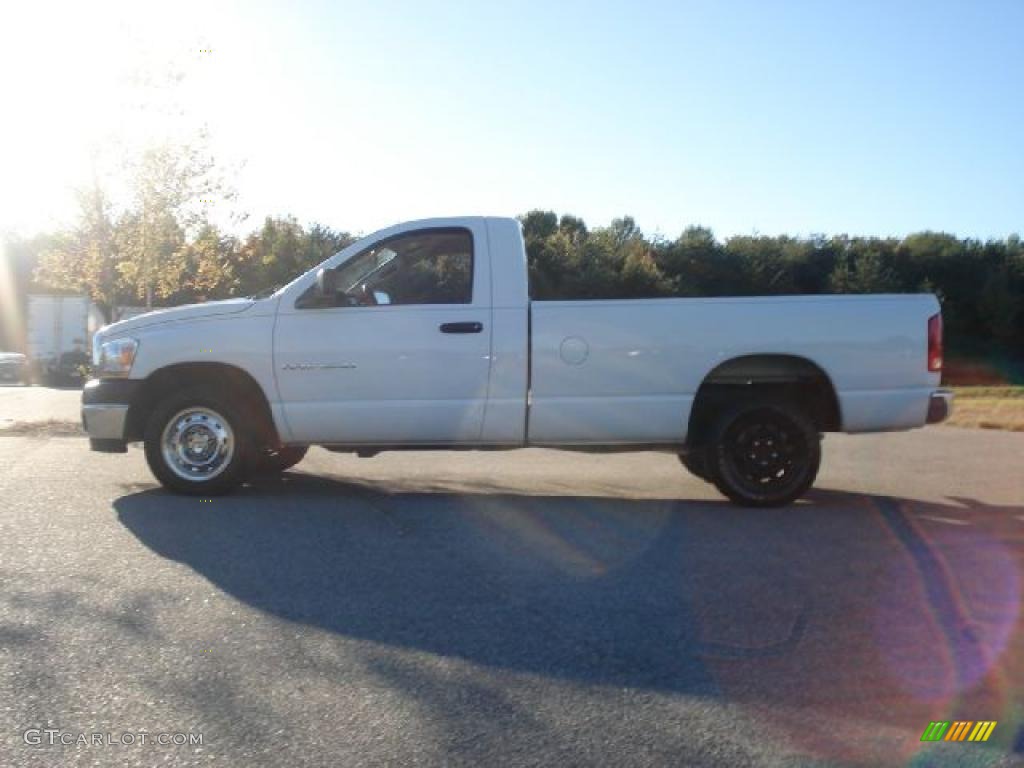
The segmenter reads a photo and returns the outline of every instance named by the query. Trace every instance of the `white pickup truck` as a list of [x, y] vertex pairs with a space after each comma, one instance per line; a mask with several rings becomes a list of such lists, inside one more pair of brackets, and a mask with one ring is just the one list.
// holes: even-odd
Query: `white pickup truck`
[[524, 239], [515, 219], [468, 217], [408, 222], [374, 233], [266, 297], [221, 301], [154, 312], [108, 326], [95, 335], [93, 353], [96, 376], [83, 392], [83, 420], [94, 450], [124, 453], [127, 441], [143, 441], [149, 466], [162, 485], [176, 492], [205, 495], [227, 492], [255, 473], [281, 471], [299, 462], [310, 445], [368, 456], [385, 449], [505, 449], [539, 446], [578, 450], [658, 450], [676, 453], [686, 467], [737, 503], [756, 506], [784, 505], [800, 496], [813, 482], [819, 467], [821, 433], [905, 430], [946, 418], [952, 394], [940, 389], [942, 329], [938, 303], [932, 295], [793, 296], [571, 301], [530, 301]]

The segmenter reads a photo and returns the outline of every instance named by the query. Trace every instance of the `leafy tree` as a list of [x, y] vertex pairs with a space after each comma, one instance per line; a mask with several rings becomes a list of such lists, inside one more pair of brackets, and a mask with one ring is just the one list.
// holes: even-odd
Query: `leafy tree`
[[983, 286], [979, 297], [978, 310], [982, 320], [994, 339], [1001, 341], [1013, 341], [1019, 330], [1018, 321], [1024, 307], [1021, 290], [1015, 288], [1010, 266], [1005, 264], [989, 274]]
[[116, 267], [129, 295], [134, 299], [143, 299], [147, 307], [152, 307], [154, 298], [167, 299], [178, 291], [184, 276], [184, 261], [181, 252], [187, 245], [186, 231], [170, 210], [149, 210], [145, 214], [141, 211], [127, 211], [118, 218], [115, 237], [120, 257]]
[[[78, 193], [79, 211], [76, 224], [56, 237], [53, 245], [41, 256], [35, 279], [54, 289], [86, 292], [112, 320], [118, 305], [142, 300], [151, 307], [155, 299], [166, 300], [190, 290], [193, 279], [189, 273], [197, 254], [195, 238], [204, 235], [208, 240], [199, 250], [209, 251], [209, 226], [203, 208], [203, 200], [214, 194], [227, 198], [233, 194], [218, 178], [214, 161], [199, 145], [164, 145], [145, 149], [128, 164], [131, 197], [117, 213], [109, 195], [97, 179]], [[197, 282], [205, 292], [232, 281], [230, 273], [216, 274], [218, 267], [226, 266], [229, 258], [207, 258], [202, 259], [203, 273]]]
[[558, 216], [552, 211], [533, 210], [519, 217], [522, 225], [524, 239], [538, 241], [546, 239], [552, 236], [558, 228]]
[[628, 243], [641, 240], [643, 236], [641, 231], [637, 226], [633, 218], [629, 216], [625, 216], [621, 218], [613, 219], [607, 231], [612, 237], [617, 248], [622, 248]]
[[622, 296], [627, 297], [656, 296], [672, 296], [675, 292], [675, 282], [665, 275], [659, 268], [652, 249], [646, 243], [640, 242], [628, 248], [621, 269]]
[[727, 279], [735, 279], [735, 271], [727, 278], [726, 255], [710, 229], [697, 226], [687, 227], [674, 242], [661, 242], [655, 246], [655, 259], [666, 276], [674, 282], [676, 295], [689, 296], [707, 295], [716, 291], [716, 285], [725, 285]]
[[240, 282], [239, 273], [241, 265], [238, 246], [235, 239], [222, 233], [213, 224], [206, 224], [192, 241], [185, 244], [175, 252], [172, 258], [180, 277], [178, 291], [170, 296], [170, 303], [179, 303], [226, 298], [236, 294]]
[[294, 217], [267, 217], [260, 231], [251, 234], [235, 247], [234, 270], [236, 289], [241, 295], [249, 295], [265, 289], [283, 284], [316, 265], [355, 241], [349, 233], [335, 230], [320, 224], [314, 224], [306, 231]]
[[131, 207], [122, 220], [119, 233], [125, 258], [119, 266], [122, 273], [144, 298], [147, 307], [152, 306], [154, 289], [162, 298], [171, 295], [180, 281], [181, 259], [173, 257], [185, 244], [189, 233], [206, 226], [204, 201], [214, 196], [221, 198], [231, 195], [217, 174], [215, 161], [201, 143], [176, 145], [166, 144], [145, 149], [131, 164], [131, 180], [134, 198]]
[[857, 239], [850, 243], [846, 253], [839, 259], [829, 279], [829, 286], [834, 293], [889, 293], [899, 290], [899, 282], [895, 273], [888, 265], [884, 252], [884, 245], [879, 245], [878, 241]]
[[116, 307], [124, 286], [118, 267], [120, 256], [109, 199], [95, 179], [92, 185], [77, 192], [79, 215], [76, 225], [67, 231], [55, 234], [50, 245], [41, 255], [33, 275], [34, 280], [53, 289], [71, 291], [85, 291], [101, 308], [109, 319]]
[[558, 228], [560, 232], [570, 239], [573, 243], [578, 244], [588, 236], [588, 230], [583, 220], [571, 215], [565, 214], [559, 219]]

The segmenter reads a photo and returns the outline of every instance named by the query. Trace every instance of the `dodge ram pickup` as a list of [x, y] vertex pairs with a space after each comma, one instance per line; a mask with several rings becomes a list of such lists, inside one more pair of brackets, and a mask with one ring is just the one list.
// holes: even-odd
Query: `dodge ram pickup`
[[152, 312], [102, 328], [92, 343], [95, 377], [83, 390], [83, 422], [94, 451], [125, 452], [127, 442], [142, 442], [152, 474], [172, 492], [206, 495], [228, 492], [255, 474], [281, 471], [295, 465], [312, 445], [369, 456], [385, 450], [553, 448], [602, 451], [655, 450], [676, 453], [685, 467], [739, 505], [770, 506], [791, 503], [811, 486], [819, 469], [822, 433], [906, 430], [945, 419], [953, 396], [939, 387], [942, 364], [942, 322], [934, 295], [780, 296], [567, 301], [534, 301], [529, 298], [527, 260], [520, 226], [515, 219], [468, 217], [407, 222], [365, 237], [268, 296], [213, 302]]

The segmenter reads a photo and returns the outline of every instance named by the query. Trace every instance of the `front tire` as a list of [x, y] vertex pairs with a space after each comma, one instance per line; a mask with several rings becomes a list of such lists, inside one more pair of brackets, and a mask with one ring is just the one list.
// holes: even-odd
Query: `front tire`
[[813, 422], [800, 408], [785, 400], [766, 400], [752, 403], [734, 405], [723, 412], [713, 425], [707, 458], [708, 476], [721, 493], [735, 503], [752, 507], [774, 507], [786, 505], [798, 498], [813, 484], [820, 466], [821, 453], [819, 432]]
[[191, 389], [169, 396], [159, 403], [150, 416], [145, 432], [145, 455], [151, 471], [165, 488], [177, 493], [202, 496], [217, 495], [231, 491], [244, 481], [251, 458], [251, 441], [245, 421], [226, 398], [198, 389]]

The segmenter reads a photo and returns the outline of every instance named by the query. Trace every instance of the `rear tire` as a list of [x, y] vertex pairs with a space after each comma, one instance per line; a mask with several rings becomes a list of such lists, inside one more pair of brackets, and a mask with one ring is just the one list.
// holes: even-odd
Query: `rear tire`
[[218, 495], [231, 491], [244, 481], [251, 461], [252, 443], [245, 420], [225, 395], [209, 393], [203, 389], [193, 388], [171, 395], [159, 402], [149, 418], [145, 431], [145, 455], [151, 471], [164, 487], [176, 493], [203, 496]]
[[684, 453], [678, 455], [679, 460], [688, 471], [696, 477], [706, 482], [710, 482], [707, 470], [707, 465], [706, 450], [703, 448], [693, 448]]
[[709, 478], [720, 492], [736, 504], [753, 507], [775, 507], [785, 505], [800, 497], [813, 484], [820, 466], [821, 453], [820, 438], [817, 428], [805, 412], [788, 400], [765, 400], [733, 405], [722, 412], [712, 427], [707, 455], [707, 469]]

